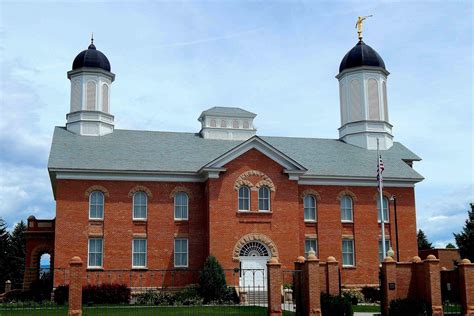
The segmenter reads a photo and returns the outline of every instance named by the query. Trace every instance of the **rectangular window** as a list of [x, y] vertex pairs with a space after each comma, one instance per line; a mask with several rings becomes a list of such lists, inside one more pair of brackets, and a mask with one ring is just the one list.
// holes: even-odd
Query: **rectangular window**
[[[379, 262], [383, 262], [383, 260], [387, 255], [388, 254], [383, 255], [382, 250], [382, 240], [379, 240], [378, 245]], [[390, 248], [390, 240], [385, 240], [385, 247], [386, 247], [385, 251], [387, 252]]]
[[342, 242], [342, 256], [343, 266], [353, 266], [355, 265], [354, 256], [354, 240], [350, 239], [343, 239]]
[[178, 192], [175, 196], [175, 200], [174, 213], [175, 220], [188, 220], [188, 196], [186, 193], [182, 192]]
[[147, 218], [147, 196], [145, 192], [136, 192], [133, 197], [133, 219], [136, 219], [143, 220]]
[[308, 256], [309, 251], [310, 251], [312, 248], [315, 252], [317, 256], [318, 251], [317, 250], [317, 239], [313, 238], [306, 238], [305, 241], [305, 250], [304, 248], [305, 254], [306, 259]]
[[[385, 197], [383, 197], [383, 209], [384, 223], [389, 222], [389, 212], [388, 199]], [[377, 198], [377, 206], [378, 222], [381, 223], [381, 214], [382, 216], [380, 209], [380, 200], [381, 199]]]
[[135, 239], [133, 240], [132, 249], [132, 257], [133, 255], [132, 261], [133, 259], [132, 266], [135, 267], [146, 267], [147, 251], [147, 240], [145, 239]]
[[102, 267], [103, 265], [103, 239], [101, 238], [91, 238], [90, 240], [89, 238], [88, 249], [88, 267]]
[[181, 239], [175, 239], [174, 244], [174, 266], [177, 267], [188, 267], [188, 239], [183, 239], [179, 238]]

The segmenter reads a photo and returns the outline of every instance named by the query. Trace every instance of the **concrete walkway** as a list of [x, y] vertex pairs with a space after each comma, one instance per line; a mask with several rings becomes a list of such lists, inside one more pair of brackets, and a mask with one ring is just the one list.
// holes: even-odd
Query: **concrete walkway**
[[356, 312], [355, 311], [354, 316], [377, 316], [382, 314], [379, 313], [363, 312], [362, 312]]

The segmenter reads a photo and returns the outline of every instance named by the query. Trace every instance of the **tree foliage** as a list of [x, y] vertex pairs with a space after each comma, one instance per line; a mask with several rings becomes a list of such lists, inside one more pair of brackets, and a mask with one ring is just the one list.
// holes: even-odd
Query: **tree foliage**
[[433, 248], [432, 243], [429, 242], [424, 232], [420, 229], [419, 228], [417, 235], [418, 246], [418, 250], [434, 249]]
[[450, 249], [455, 249], [456, 248], [452, 243], [448, 243], [445, 247], [445, 248]]
[[474, 203], [470, 203], [471, 209], [468, 213], [468, 218], [465, 222], [465, 224], [462, 231], [458, 234], [454, 233], [455, 240], [460, 252], [461, 258], [466, 258], [473, 262], [474, 262]]
[[200, 287], [201, 295], [204, 299], [204, 303], [207, 303], [220, 300], [226, 291], [227, 289], [225, 275], [222, 267], [218, 261], [215, 257], [211, 255], [207, 258], [202, 271], [200, 275]]
[[25, 237], [26, 225], [22, 220], [16, 225], [11, 233], [8, 232], [7, 225], [1, 217], [0, 219], [0, 293], [3, 293], [6, 280], [10, 280], [13, 287], [17, 287], [22, 284], [25, 267], [26, 243]]

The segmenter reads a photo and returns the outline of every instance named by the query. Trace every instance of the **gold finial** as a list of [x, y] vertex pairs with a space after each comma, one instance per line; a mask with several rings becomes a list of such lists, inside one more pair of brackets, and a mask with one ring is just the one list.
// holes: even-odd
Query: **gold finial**
[[371, 17], [374, 15], [369, 15], [367, 16], [359, 16], [356, 23], [355, 28], [357, 28], [358, 38], [360, 40], [362, 40], [363, 25], [363, 21], [369, 17]]

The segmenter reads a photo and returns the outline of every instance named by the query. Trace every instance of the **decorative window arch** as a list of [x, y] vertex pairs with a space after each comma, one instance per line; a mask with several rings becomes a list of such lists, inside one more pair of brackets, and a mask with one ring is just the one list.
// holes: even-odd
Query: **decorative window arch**
[[211, 127], [216, 127], [217, 125], [216, 120], [215, 119], [211, 119], [210, 124]]
[[226, 120], [221, 120], [221, 126], [222, 128], [226, 128], [227, 127], [227, 123]]
[[[240, 175], [236, 180], [234, 183], [234, 190], [238, 190], [242, 185], [248, 186], [251, 190], [256, 191], [262, 186], [267, 186], [270, 190], [270, 191], [274, 192], [276, 191], [276, 187], [271, 178], [262, 172], [257, 170], [248, 170]], [[251, 181], [248, 180], [249, 177], [257, 177], [261, 178], [258, 182], [258, 183], [254, 185]]]
[[96, 109], [96, 103], [97, 85], [95, 81], [88, 81], [86, 87], [86, 110], [95, 111]]
[[239, 122], [237, 120], [233, 120], [232, 127], [237, 129], [238, 127], [239, 129]]
[[187, 193], [185, 192], [177, 192], [174, 196], [174, 219], [177, 220], [188, 220], [188, 210], [189, 198]]
[[105, 197], [109, 197], [109, 193], [107, 189], [104, 187], [100, 185], [94, 185], [90, 187], [85, 191], [85, 197], [87, 197], [88, 198], [93, 191], [101, 191], [103, 193]]
[[101, 191], [92, 191], [89, 196], [89, 219], [98, 219], [102, 220], [104, 216], [104, 193]]
[[239, 261], [239, 257], [242, 249], [247, 243], [255, 241], [259, 242], [266, 246], [269, 252], [269, 256], [274, 257], [279, 257], [279, 253], [277, 248], [274, 242], [267, 236], [263, 234], [257, 233], [250, 233], [245, 235], [238, 240], [234, 247], [232, 256], [234, 261]]
[[258, 191], [258, 210], [261, 211], [270, 211], [270, 189], [266, 186], [264, 185], [260, 187]]
[[343, 222], [353, 222], [353, 201], [351, 197], [347, 195], [343, 195], [340, 200], [341, 220]]
[[250, 188], [247, 186], [244, 185], [240, 187], [238, 191], [238, 210], [241, 211], [249, 211], [250, 209]]
[[104, 83], [102, 86], [102, 111], [108, 113], [109, 113], [109, 89], [108, 85]]
[[243, 128], [245, 129], [249, 129], [250, 127], [249, 122], [246, 120], [244, 120], [243, 123]]
[[147, 211], [148, 197], [146, 193], [142, 191], [138, 191], [133, 194], [133, 219], [146, 219], [147, 217]]
[[128, 197], [133, 198], [133, 197], [135, 193], [140, 191], [144, 192], [147, 196], [148, 199], [152, 199], [153, 197], [151, 190], [146, 187], [141, 185], [137, 185], [130, 190], [128, 194]]
[[312, 195], [306, 195], [303, 200], [304, 208], [304, 220], [307, 221], [312, 222], [316, 222], [317, 220], [316, 207], [316, 197]]
[[249, 256], [253, 257], [257, 256], [261, 256], [266, 257], [270, 256], [270, 253], [267, 247], [262, 243], [258, 241], [252, 241], [245, 244], [244, 245], [240, 250], [239, 255], [240, 257], [244, 256], [248, 257]]

